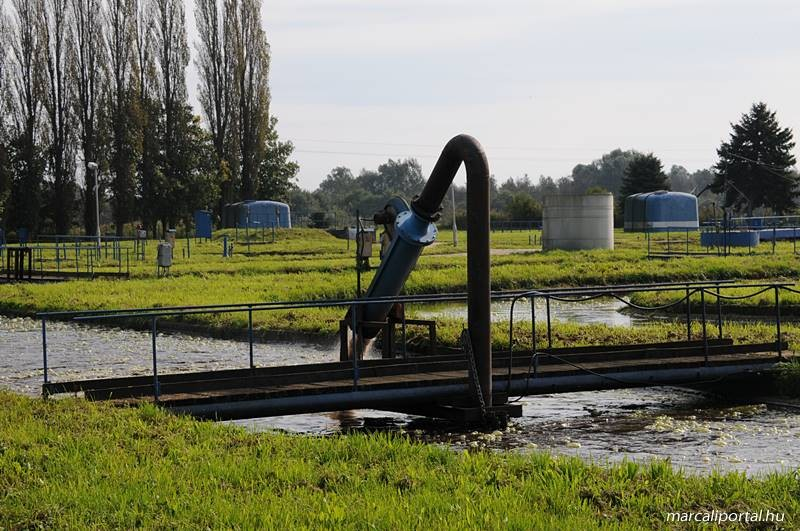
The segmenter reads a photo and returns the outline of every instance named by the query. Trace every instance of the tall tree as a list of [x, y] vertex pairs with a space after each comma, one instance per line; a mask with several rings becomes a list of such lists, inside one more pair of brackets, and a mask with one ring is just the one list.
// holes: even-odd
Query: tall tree
[[[163, 115], [163, 135], [162, 139], [163, 159], [163, 172], [168, 179], [166, 189], [162, 192], [171, 204], [177, 206], [181, 199], [182, 190], [189, 177], [189, 169], [181, 158], [181, 148], [187, 141], [184, 137], [188, 132], [183, 111], [186, 104], [186, 69], [189, 59], [189, 52], [186, 40], [185, 15], [182, 0], [153, 0], [154, 11], [153, 22], [153, 30], [159, 106]], [[177, 214], [172, 208], [166, 208], [160, 213], [163, 226], [175, 223]]]
[[203, 128], [199, 117], [192, 114], [192, 109], [188, 104], [184, 104], [177, 116], [176, 128], [178, 129], [176, 136], [177, 141], [176, 146], [174, 166], [176, 175], [180, 176], [180, 193], [173, 207], [175, 214], [183, 221], [185, 226], [190, 226], [193, 212], [198, 209], [207, 209], [212, 207], [218, 199], [220, 191], [219, 175], [216, 170], [213, 145], [210, 134]]
[[624, 200], [627, 196], [638, 193], [650, 192], [660, 190], [670, 190], [670, 185], [669, 180], [663, 171], [663, 167], [660, 159], [652, 154], [640, 154], [633, 158], [627, 166], [621, 188], [619, 197], [620, 211], [624, 210]]
[[639, 153], [633, 150], [624, 151], [620, 149], [615, 149], [589, 164], [578, 164], [572, 171], [572, 182], [568, 185], [569, 190], [560, 190], [567, 193], [583, 193], [590, 188], [599, 186], [617, 195], [621, 188], [626, 169], [630, 163]]
[[294, 182], [299, 169], [298, 163], [289, 159], [291, 158], [294, 148], [292, 141], [281, 141], [277, 131], [277, 118], [273, 115], [270, 119], [270, 128], [267, 135], [266, 152], [259, 171], [257, 188], [262, 196], [275, 200], [284, 201], [288, 198], [289, 192], [296, 186]]
[[44, 100], [48, 126], [48, 137], [47, 154], [49, 170], [52, 181], [51, 205], [49, 205], [56, 232], [60, 234], [67, 234], [71, 226], [75, 188], [75, 165], [74, 116], [72, 112], [72, 99], [69, 84], [69, 68], [73, 55], [70, 49], [71, 41], [68, 37], [68, 28], [70, 24], [70, 12], [68, 0], [43, 0], [42, 36], [46, 68]]
[[83, 222], [86, 234], [96, 234], [95, 205], [94, 189], [96, 176], [86, 165], [98, 159], [98, 116], [103, 70], [106, 62], [104, 45], [102, 40], [103, 26], [100, 0], [71, 0], [70, 38], [71, 42], [70, 49], [74, 56], [70, 62], [71, 68], [71, 84], [73, 92], [73, 103], [81, 154], [84, 179], [84, 186], [82, 190], [84, 211]]
[[268, 84], [268, 77], [270, 61], [270, 50], [261, 23], [260, 9], [261, 5], [257, 0], [231, 0], [235, 8], [231, 10], [230, 32], [232, 33], [232, 46], [234, 61], [234, 79], [237, 101], [237, 116], [240, 175], [240, 196], [243, 200], [255, 198], [257, 192], [256, 187], [259, 168], [266, 152], [266, 141], [269, 129], [269, 114], [270, 94]]
[[791, 129], [781, 127], [774, 112], [769, 110], [765, 103], [760, 102], [753, 105], [748, 113], [743, 115], [739, 123], [733, 124], [730, 139], [718, 148], [719, 162], [714, 166], [715, 178], [712, 189], [718, 193], [724, 193], [725, 206], [739, 208], [745, 206], [750, 216], [754, 208], [762, 206], [772, 209], [776, 214], [782, 214], [794, 208], [794, 200], [800, 193], [798, 189], [798, 175], [791, 170], [796, 161], [791, 152], [795, 145]]
[[43, 16], [40, 0], [13, 0], [12, 4], [15, 27], [11, 41], [11, 95], [13, 124], [12, 157], [13, 177], [10, 203], [12, 207], [11, 216], [14, 226], [36, 231], [39, 227], [43, 176], [43, 159], [41, 151], [41, 125], [43, 48], [39, 26]]
[[396, 160], [390, 159], [378, 167], [377, 171], [363, 170], [358, 178], [360, 186], [373, 194], [387, 198], [393, 195], [400, 195], [409, 198], [420, 192], [424, 184], [421, 166], [416, 159], [410, 158], [403, 160]]
[[197, 56], [196, 61], [199, 77], [198, 97], [202, 111], [209, 128], [216, 158], [217, 171], [222, 182], [221, 206], [234, 201], [236, 184], [233, 179], [239, 168], [237, 161], [235, 137], [232, 133], [236, 123], [236, 92], [234, 86], [234, 64], [232, 30], [234, 2], [230, 0], [197, 0], [195, 6], [195, 18], [197, 26], [198, 40], [196, 44]]
[[[8, 18], [4, 10], [0, 9], [0, 229], [5, 227], [7, 203], [11, 190], [11, 184], [10, 157], [8, 141], [8, 105], [9, 101], [8, 94], [8, 55], [7, 51], [9, 42], [9, 23]], [[0, 8], [4, 4], [0, 2]]]
[[137, 128], [140, 134], [141, 149], [137, 163], [137, 194], [139, 202], [138, 211], [145, 226], [155, 235], [157, 224], [162, 212], [168, 207], [170, 200], [167, 193], [169, 182], [163, 172], [164, 159], [162, 150], [163, 130], [163, 119], [160, 102], [157, 68], [155, 63], [154, 22], [156, 11], [149, 0], [137, 0], [135, 31], [136, 52], [135, 56], [136, 90], [135, 106]]
[[123, 235], [124, 224], [132, 220], [135, 212], [135, 163], [138, 157], [137, 131], [135, 126], [133, 102], [135, 97], [132, 70], [135, 41], [135, 18], [137, 10], [136, 0], [108, 0], [105, 11], [106, 37], [109, 73], [105, 93], [107, 117], [106, 121], [110, 130], [111, 152], [110, 168], [113, 218], [117, 235]]

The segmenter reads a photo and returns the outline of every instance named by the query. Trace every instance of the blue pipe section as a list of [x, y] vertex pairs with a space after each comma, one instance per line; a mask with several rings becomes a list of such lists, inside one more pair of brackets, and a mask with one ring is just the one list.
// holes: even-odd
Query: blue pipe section
[[[410, 210], [398, 214], [396, 221], [396, 235], [388, 252], [367, 291], [366, 298], [398, 295], [424, 248], [435, 241], [437, 232], [433, 223], [438, 219], [442, 202], [460, 166], [464, 163], [467, 179], [467, 253], [468, 331], [475, 358], [475, 363], [484, 404], [492, 407], [491, 378], [492, 365], [490, 299], [490, 243], [489, 210], [490, 171], [484, 150], [475, 138], [462, 134], [454, 137], [446, 144], [422, 192], [412, 201]], [[363, 306], [360, 312], [362, 320], [383, 322], [391, 308], [391, 304], [377, 302]], [[378, 328], [365, 328], [361, 337], [372, 338], [378, 334]]]
[[[411, 210], [405, 210], [397, 215], [395, 223], [395, 236], [376, 273], [366, 293], [365, 298], [395, 296], [400, 293], [406, 280], [415, 267], [418, 259], [424, 248], [434, 242], [438, 233], [434, 224]], [[380, 322], [384, 320], [393, 306], [393, 302], [364, 305], [361, 309], [359, 320]], [[365, 326], [362, 332], [362, 337], [371, 338], [376, 336], [380, 328]]]

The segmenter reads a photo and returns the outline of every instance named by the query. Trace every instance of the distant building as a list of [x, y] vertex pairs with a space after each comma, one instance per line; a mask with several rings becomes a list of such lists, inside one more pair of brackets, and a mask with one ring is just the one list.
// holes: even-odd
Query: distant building
[[282, 202], [267, 200], [250, 200], [226, 205], [223, 209], [222, 221], [225, 228], [232, 228], [236, 227], [243, 228], [248, 227], [253, 228], [270, 227], [291, 228], [291, 214], [289, 205]]

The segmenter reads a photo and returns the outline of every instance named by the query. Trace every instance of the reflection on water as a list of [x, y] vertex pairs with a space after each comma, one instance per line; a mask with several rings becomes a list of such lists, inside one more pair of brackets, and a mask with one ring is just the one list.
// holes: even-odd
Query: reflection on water
[[[590, 324], [605, 324], [611, 326], [629, 326], [647, 321], [649, 316], [627, 314], [620, 311], [627, 307], [626, 303], [614, 298], [599, 298], [584, 302], [569, 302], [551, 301], [550, 306], [551, 320], [556, 321]], [[467, 309], [465, 304], [442, 304], [422, 307], [414, 314], [420, 318], [427, 319], [442, 317], [458, 319], [467, 319]], [[492, 302], [491, 307], [492, 320], [496, 322], [509, 320], [511, 309], [511, 300], [502, 300]], [[519, 299], [514, 306], [514, 321], [531, 321], [531, 307], [529, 299]], [[546, 320], [546, 302], [542, 299], [535, 299], [535, 317], [537, 322]]]

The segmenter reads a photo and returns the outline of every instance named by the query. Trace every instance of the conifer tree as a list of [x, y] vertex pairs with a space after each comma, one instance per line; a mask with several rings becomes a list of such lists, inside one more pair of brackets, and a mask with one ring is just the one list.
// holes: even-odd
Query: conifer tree
[[765, 103], [760, 102], [753, 105], [748, 113], [743, 115], [739, 123], [733, 124], [730, 139], [718, 148], [719, 162], [714, 166], [715, 174], [712, 191], [724, 194], [725, 207], [746, 208], [749, 216], [756, 207], [767, 207], [777, 214], [785, 213], [794, 207], [794, 198], [798, 196], [798, 175], [791, 170], [796, 161], [791, 152], [795, 145], [792, 132], [789, 128], [782, 128], [777, 120], [775, 112], [769, 110]]

